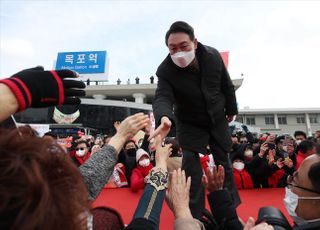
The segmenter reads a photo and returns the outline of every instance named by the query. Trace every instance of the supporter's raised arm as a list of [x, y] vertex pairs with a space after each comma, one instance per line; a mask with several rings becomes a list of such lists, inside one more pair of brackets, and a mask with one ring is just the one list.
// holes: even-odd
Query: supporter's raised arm
[[212, 213], [219, 225], [220, 229], [224, 229], [241, 230], [245, 229], [246, 230], [253, 229], [257, 230], [260, 229], [262, 230], [273, 229], [273, 227], [265, 223], [260, 224], [255, 226], [254, 218], [250, 217], [246, 224], [243, 226], [238, 217], [236, 211], [236, 209], [228, 192], [223, 188], [224, 178], [224, 167], [220, 165], [218, 167], [214, 167], [211, 172], [209, 168], [203, 178], [203, 183], [206, 188], [210, 193], [208, 195], [208, 199]]
[[175, 230], [191, 230], [204, 229], [203, 224], [197, 220], [192, 217], [191, 211], [189, 207], [189, 194], [191, 183], [191, 177], [186, 178], [185, 172], [180, 169], [173, 171], [170, 181], [170, 185], [169, 190], [166, 197], [167, 204], [174, 214], [175, 218], [174, 227]]
[[143, 193], [141, 197], [138, 205], [135, 211], [133, 219], [126, 229], [158, 229], [159, 227], [160, 215], [164, 199], [165, 199], [165, 193], [168, 181], [167, 160], [172, 151], [171, 144], [162, 146], [162, 140], [159, 134], [156, 139], [156, 165], [150, 172], [146, 180], [146, 185]]
[[205, 176], [203, 176], [203, 183], [206, 188], [209, 192], [207, 197], [209, 202], [211, 211], [221, 229], [243, 229], [243, 227], [237, 216], [236, 209], [233, 203], [232, 199], [227, 191], [223, 188], [224, 178], [224, 167], [220, 165], [218, 167], [214, 167], [212, 171], [208, 169]]
[[76, 78], [79, 76], [76, 72], [69, 70], [44, 71], [43, 67], [39, 66], [34, 68], [23, 70], [13, 75], [12, 77], [0, 80], [0, 122], [4, 120], [13, 114], [19, 111], [22, 111], [30, 107], [36, 108], [41, 107], [47, 107], [55, 105], [68, 104], [80, 104], [79, 96], [85, 96], [85, 91], [80, 89], [86, 88], [84, 82], [73, 80], [68, 80], [65, 78]]
[[139, 113], [128, 117], [122, 122], [118, 129], [116, 134], [112, 137], [107, 145], [103, 147], [97, 152], [90, 157], [84, 164], [79, 167], [80, 172], [84, 178], [86, 184], [89, 192], [89, 199], [95, 199], [99, 194], [102, 189], [109, 179], [113, 171], [114, 167], [117, 162], [118, 155], [126, 141], [135, 135], [138, 131], [142, 129], [147, 125], [149, 120], [148, 116], [141, 113]]

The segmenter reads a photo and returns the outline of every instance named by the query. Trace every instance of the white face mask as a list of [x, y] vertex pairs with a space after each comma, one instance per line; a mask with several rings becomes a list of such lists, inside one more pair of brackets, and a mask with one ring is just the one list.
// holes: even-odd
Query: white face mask
[[234, 168], [241, 171], [242, 170], [244, 169], [245, 164], [242, 162], [234, 162], [233, 164], [233, 168]]
[[150, 159], [146, 159], [139, 161], [139, 165], [143, 167], [145, 167], [149, 166], [150, 162]]
[[299, 144], [303, 141], [301, 140], [296, 140], [297, 145], [301, 145]]
[[286, 152], [288, 152], [288, 150], [287, 146], [283, 146], [283, 150]]
[[178, 52], [172, 55], [171, 56], [172, 61], [178, 66], [182, 68], [184, 68], [186, 67], [194, 60], [195, 56], [195, 51], [194, 49], [190, 51], [184, 51]]
[[79, 157], [83, 157], [85, 155], [86, 151], [85, 149], [83, 150], [78, 150], [76, 151], [76, 155]]
[[298, 205], [298, 201], [299, 199], [310, 200], [316, 200], [320, 199], [320, 197], [300, 197], [291, 191], [292, 190], [286, 187], [285, 189], [285, 193], [284, 204], [288, 213], [292, 218], [297, 225], [301, 225], [305, 224], [309, 222], [313, 222], [318, 221], [320, 220], [320, 218], [312, 220], [305, 220], [298, 216], [295, 211]]

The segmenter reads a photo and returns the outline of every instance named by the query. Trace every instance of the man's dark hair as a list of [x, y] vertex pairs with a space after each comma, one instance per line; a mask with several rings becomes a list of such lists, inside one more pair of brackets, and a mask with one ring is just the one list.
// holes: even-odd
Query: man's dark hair
[[304, 136], [305, 140], [307, 137], [307, 136], [305, 132], [301, 131], [295, 131], [294, 134], [295, 139], [297, 135], [298, 136]]
[[314, 189], [314, 190], [319, 191], [320, 194], [320, 182], [319, 178], [320, 172], [320, 162], [316, 162], [318, 163], [314, 163], [310, 168], [309, 173], [308, 171], [308, 176], [311, 182]]
[[194, 30], [188, 23], [181, 21], [177, 21], [172, 24], [167, 32], [165, 38], [165, 42], [167, 46], [168, 44], [168, 39], [171, 33], [177, 33], [181, 32], [186, 33], [189, 37], [191, 41], [193, 41], [195, 37], [194, 34]]
[[305, 140], [301, 142], [298, 149], [299, 149], [299, 151], [305, 154], [308, 151], [313, 149], [315, 145], [315, 143], [309, 140]]
[[284, 135], [280, 135], [282, 136], [279, 136], [275, 139], [275, 143], [276, 145], [284, 141], [285, 137]]

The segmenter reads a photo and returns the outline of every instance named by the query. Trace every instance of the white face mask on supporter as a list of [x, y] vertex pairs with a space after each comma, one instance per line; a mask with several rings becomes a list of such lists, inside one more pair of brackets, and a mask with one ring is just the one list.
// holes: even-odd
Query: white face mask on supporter
[[295, 212], [298, 204], [298, 201], [299, 199], [304, 200], [319, 200], [320, 198], [320, 197], [300, 197], [291, 191], [292, 190], [286, 187], [285, 189], [285, 193], [284, 204], [288, 213], [292, 218], [297, 225], [301, 225], [306, 224], [311, 222], [315, 222], [320, 220], [320, 218], [312, 220], [305, 220], [298, 216]]
[[76, 151], [76, 155], [79, 157], [83, 157], [85, 155], [86, 151], [85, 149], [83, 150], [78, 150]]
[[150, 160], [149, 159], [145, 159], [140, 161], [139, 160], [139, 165], [143, 167], [145, 167], [149, 166], [150, 162]]
[[303, 141], [301, 140], [296, 140], [296, 144], [299, 145], [301, 145], [299, 144]]
[[190, 51], [184, 51], [178, 52], [172, 55], [171, 56], [172, 61], [178, 66], [182, 68], [184, 68], [186, 67], [194, 60], [195, 56], [195, 51], [194, 49]]
[[234, 162], [233, 164], [233, 168], [234, 168], [241, 171], [242, 170], [244, 169], [245, 164], [242, 162]]

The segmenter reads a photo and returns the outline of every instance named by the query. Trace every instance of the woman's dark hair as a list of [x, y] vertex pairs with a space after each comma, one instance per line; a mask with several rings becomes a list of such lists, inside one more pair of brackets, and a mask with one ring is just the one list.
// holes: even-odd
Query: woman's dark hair
[[0, 131], [0, 229], [81, 229], [86, 223], [85, 212], [89, 210], [88, 197], [87, 191], [82, 178], [77, 168], [72, 162], [62, 148], [51, 138], [40, 138], [35, 136], [31, 136], [29, 128], [22, 128], [8, 132]]
[[76, 142], [75, 147], [79, 145], [80, 144], [84, 144], [82, 143], [86, 144], [87, 148], [91, 147], [90, 146], [88, 142], [89, 141], [83, 140]]
[[165, 42], [167, 46], [168, 44], [168, 39], [171, 33], [177, 33], [181, 32], [186, 33], [189, 37], [191, 41], [193, 41], [195, 37], [194, 34], [194, 29], [187, 23], [183, 21], [175, 21], [170, 27], [165, 36]]
[[125, 149], [126, 145], [130, 143], [133, 143], [134, 144], [136, 149], [138, 149], [138, 147], [135, 142], [136, 141], [129, 139], [131, 140], [126, 141], [123, 148]]

